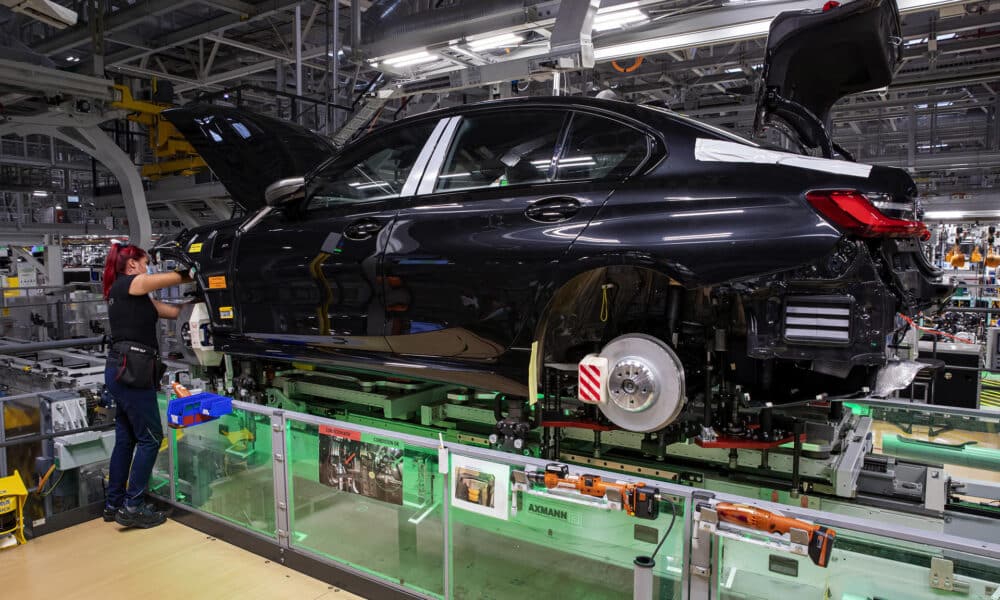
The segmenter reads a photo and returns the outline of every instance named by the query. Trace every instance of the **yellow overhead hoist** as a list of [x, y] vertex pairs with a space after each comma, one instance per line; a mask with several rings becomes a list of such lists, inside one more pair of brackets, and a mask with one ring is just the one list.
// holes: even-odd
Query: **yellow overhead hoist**
[[[154, 180], [173, 175], [191, 176], [208, 168], [204, 160], [178, 130], [169, 122], [159, 115], [173, 104], [138, 100], [134, 99], [129, 88], [122, 85], [113, 86], [120, 93], [120, 100], [111, 103], [113, 107], [128, 112], [127, 119], [145, 126], [148, 131], [149, 144], [158, 162], [141, 166], [141, 175]], [[155, 79], [152, 82], [154, 99], [158, 83]]]

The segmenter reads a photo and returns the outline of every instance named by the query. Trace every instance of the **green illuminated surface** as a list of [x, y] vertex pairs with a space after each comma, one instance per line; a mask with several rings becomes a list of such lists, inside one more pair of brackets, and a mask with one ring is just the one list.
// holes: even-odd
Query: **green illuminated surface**
[[[177, 501], [228, 520], [248, 529], [270, 536], [275, 536], [274, 495], [274, 481], [271, 457], [271, 433], [269, 419], [236, 409], [233, 413], [216, 420], [180, 430], [168, 430], [176, 436]], [[235, 442], [220, 432], [224, 430], [233, 434], [252, 435], [255, 439]]]
[[[625, 513], [571, 504], [555, 498], [525, 497], [520, 501], [521, 509], [507, 521], [451, 507], [452, 592], [454, 598], [565, 597], [585, 599], [632, 598], [633, 558], [651, 553], [655, 543], [636, 540], [636, 525], [644, 529], [645, 540], [661, 538], [670, 520], [669, 512], [653, 522], [629, 517]], [[319, 430], [314, 426], [295, 422], [288, 428], [289, 460], [294, 475], [291, 484], [293, 545], [422, 592], [439, 596], [443, 595], [442, 478], [437, 472], [437, 452], [394, 441], [391, 434], [363, 437], [360, 441], [396, 445], [403, 450], [403, 506], [321, 484]], [[675, 527], [656, 560], [658, 598], [679, 597], [683, 506], [679, 506]]]
[[[364, 436], [361, 441], [402, 452], [402, 505], [329, 486], [320, 482], [320, 435], [316, 426], [289, 421], [287, 437], [289, 461], [293, 475], [290, 482], [292, 545], [304, 549], [422, 592], [442, 596], [444, 587], [443, 576], [442, 479], [437, 472], [437, 451], [410, 446], [386, 436]], [[397, 498], [397, 487], [370, 477], [368, 482], [357, 481], [357, 487], [385, 497]]]
[[[446, 587], [455, 599], [539, 598], [608, 599], [633, 597], [633, 559], [649, 554], [670, 523], [669, 505], [663, 503], [658, 520], [641, 520], [620, 512], [571, 503], [552, 495], [512, 494], [515, 507], [508, 520], [473, 513], [456, 506], [449, 508], [450, 531], [444, 531], [443, 494], [450, 493], [437, 469], [437, 451], [411, 446], [395, 438], [399, 431], [359, 436], [372, 452], [389, 448], [390, 463], [399, 467], [402, 486], [369, 481], [366, 494], [331, 486], [329, 442], [324, 448], [318, 427], [289, 419], [285, 435], [288, 455], [291, 539], [293, 546], [431, 596], [443, 597]], [[813, 565], [809, 559], [741, 540], [719, 539], [716, 560], [720, 598], [904, 598], [918, 600], [943, 597], [928, 586], [930, 559], [942, 553], [931, 548], [839, 530], [830, 566], [824, 570]], [[268, 419], [235, 411], [232, 416], [180, 431], [176, 455], [178, 500], [272, 537], [275, 531], [271, 435]], [[680, 598], [684, 506], [679, 506], [676, 524], [656, 559], [654, 598]], [[968, 598], [989, 598], [1000, 577], [997, 567], [984, 562], [955, 561], [956, 573], [972, 587]], [[705, 487], [800, 505], [803, 498], [787, 498], [785, 492], [728, 483]], [[390, 424], [359, 415], [347, 417], [362, 423], [429, 437], [433, 429], [394, 421]], [[809, 496], [808, 507], [854, 514], [854, 507], [838, 509], [831, 501]], [[244, 429], [256, 433], [253, 443], [233, 444], [233, 433]], [[450, 581], [444, 581], [444, 540], [450, 542]], [[857, 516], [879, 518], [877, 510]], [[447, 431], [445, 439], [458, 438], [458, 432]]]
[[[637, 556], [650, 554], [656, 544], [635, 540], [635, 526], [648, 527], [657, 538], [663, 535], [670, 521], [669, 513], [651, 521], [633, 518], [620, 511], [605, 511], [532, 495], [521, 498], [521, 509], [508, 522], [480, 515], [457, 508], [452, 508], [453, 597], [457, 599], [500, 598], [521, 598], [626, 599], [633, 597], [633, 561]], [[680, 579], [682, 562], [683, 508], [679, 507], [677, 520], [668, 540], [656, 558], [654, 599], [680, 598]]]
[[[813, 600], [870, 598], [929, 600], [950, 597], [949, 593], [931, 588], [931, 557], [942, 558], [941, 551], [922, 545], [905, 543], [837, 528], [835, 545], [827, 568], [817, 567], [806, 557], [763, 547], [746, 541], [722, 538], [717, 552], [719, 597], [723, 599], [758, 600], [777, 598], [794, 598], [798, 600]], [[969, 584], [969, 594], [960, 597], [986, 600], [1000, 581], [1000, 568], [988, 565], [982, 558], [972, 561], [955, 559], [954, 566], [956, 579]]]
[[[148, 488], [151, 493], [165, 497], [169, 497], [169, 482], [170, 478], [169, 465], [169, 448], [165, 447], [161, 444], [161, 450], [158, 455], [151, 475]], [[166, 440], [173, 434], [171, 429], [167, 427], [166, 418], [166, 413], [168, 402], [168, 396], [162, 393], [157, 393], [157, 399], [161, 418], [161, 422]]]

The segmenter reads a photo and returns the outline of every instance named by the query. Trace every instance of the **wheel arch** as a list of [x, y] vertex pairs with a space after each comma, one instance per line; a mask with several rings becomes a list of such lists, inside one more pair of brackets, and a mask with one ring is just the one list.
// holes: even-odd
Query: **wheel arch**
[[[609, 279], [613, 279], [627, 272], [640, 273], [642, 277], [648, 278], [650, 284], [665, 289], [675, 286], [690, 290], [701, 287], [701, 283], [689, 280], [685, 281], [680, 272], [644, 261], [609, 262], [592, 263], [581, 269], [576, 269], [560, 278], [557, 284], [551, 287], [551, 292], [538, 312], [529, 322], [524, 330], [531, 333], [531, 342], [538, 342], [536, 351], [540, 367], [547, 360], [546, 353], [559, 350], [553, 347], [552, 337], [557, 328], [575, 325], [560, 318], [581, 313], [592, 314], [595, 310], [600, 314], [600, 305], [603, 301], [601, 286]], [[627, 332], [611, 330], [605, 332], [605, 336], [610, 339]], [[563, 357], [553, 357], [559, 360]]]

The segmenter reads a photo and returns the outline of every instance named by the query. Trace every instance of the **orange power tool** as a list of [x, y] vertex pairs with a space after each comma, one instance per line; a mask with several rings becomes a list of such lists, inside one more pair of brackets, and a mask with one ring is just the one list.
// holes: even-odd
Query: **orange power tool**
[[778, 533], [785, 534], [794, 529], [805, 531], [809, 537], [807, 548], [809, 556], [815, 564], [821, 567], [827, 567], [834, 544], [836, 535], [834, 530], [797, 519], [782, 516], [763, 509], [748, 505], [721, 502], [712, 507], [717, 512], [719, 519], [734, 524], [770, 533]]
[[620, 496], [623, 508], [631, 516], [647, 519], [655, 519], [659, 512], [659, 503], [656, 497], [658, 489], [639, 483], [607, 482], [599, 476], [586, 474], [580, 475], [570, 475], [567, 464], [549, 464], [543, 473], [527, 473], [529, 479], [544, 486], [549, 489], [558, 488], [574, 490], [581, 494], [597, 498], [606, 498], [610, 489], [613, 496]]

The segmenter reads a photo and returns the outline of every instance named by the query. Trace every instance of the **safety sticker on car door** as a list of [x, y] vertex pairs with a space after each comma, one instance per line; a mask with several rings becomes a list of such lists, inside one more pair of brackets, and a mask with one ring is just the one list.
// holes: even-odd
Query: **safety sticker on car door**
[[219, 308], [219, 315], [220, 319], [234, 319], [234, 311], [232, 306], [224, 306]]

